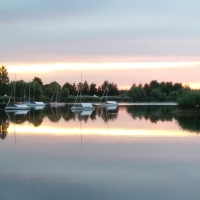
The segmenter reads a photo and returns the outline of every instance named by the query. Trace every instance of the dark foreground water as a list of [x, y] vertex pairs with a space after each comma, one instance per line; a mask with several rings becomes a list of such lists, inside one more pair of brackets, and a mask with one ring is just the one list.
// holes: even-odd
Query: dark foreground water
[[90, 115], [71, 113], [70, 106], [56, 109], [47, 107], [41, 110], [32, 110], [28, 114], [12, 113], [7, 114], [0, 110], [1, 139], [0, 150], [0, 200], [45, 200], [87, 199], [104, 200], [120, 199], [131, 200], [194, 200], [199, 199], [200, 195], [199, 187], [200, 183], [200, 116], [191, 114], [177, 112], [176, 106], [126, 106], [122, 105], [115, 110], [102, 110], [98, 108]]

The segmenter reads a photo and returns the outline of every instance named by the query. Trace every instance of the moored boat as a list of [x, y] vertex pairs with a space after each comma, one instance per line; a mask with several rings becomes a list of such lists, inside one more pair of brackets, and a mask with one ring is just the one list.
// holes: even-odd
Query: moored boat
[[72, 112], [81, 111], [91, 111], [95, 110], [95, 106], [94, 108], [93, 105], [90, 103], [80, 103], [80, 104], [72, 106], [71, 109]]

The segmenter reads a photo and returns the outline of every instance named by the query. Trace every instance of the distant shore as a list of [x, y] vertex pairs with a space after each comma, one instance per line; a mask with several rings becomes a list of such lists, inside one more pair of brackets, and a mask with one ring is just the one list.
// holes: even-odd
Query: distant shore
[[[144, 105], [156, 105], [154, 106], [159, 105], [157, 106], [164, 105], [169, 105], [174, 106], [179, 105], [175, 102], [134, 102], [136, 103], [132, 102], [128, 103], [130, 102], [121, 102], [117, 104], [120, 105], [139, 105], [137, 106]], [[74, 105], [74, 103], [66, 103], [66, 105]], [[101, 105], [98, 103], [91, 103], [94, 105]]]

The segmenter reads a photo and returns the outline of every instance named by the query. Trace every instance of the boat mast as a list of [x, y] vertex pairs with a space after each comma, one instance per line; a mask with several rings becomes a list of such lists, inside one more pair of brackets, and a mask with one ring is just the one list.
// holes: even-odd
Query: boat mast
[[58, 102], [58, 84], [57, 82], [56, 94], [56, 102]]
[[34, 99], [35, 89], [35, 81], [34, 79], [34, 84], [33, 97], [33, 101], [34, 103]]
[[15, 73], [15, 77], [14, 90], [14, 105], [15, 103], [15, 96], [16, 84], [16, 75]]
[[106, 103], [107, 101], [108, 89], [108, 85], [106, 88], [107, 93], [106, 91]]
[[81, 72], [81, 79], [80, 92], [80, 104], [81, 102], [81, 96], [82, 84], [82, 70]]
[[30, 99], [30, 80], [29, 83], [29, 102], [31, 102]]

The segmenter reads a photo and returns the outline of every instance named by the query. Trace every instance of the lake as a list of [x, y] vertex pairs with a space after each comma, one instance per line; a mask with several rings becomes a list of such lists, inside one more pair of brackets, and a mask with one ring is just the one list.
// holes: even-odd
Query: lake
[[100, 109], [97, 105], [95, 111], [91, 113], [72, 113], [69, 105], [62, 108], [52, 108], [48, 106], [43, 109], [33, 110], [27, 113], [6, 113], [0, 109], [1, 142], [0, 147], [1, 154], [0, 159], [0, 200], [42, 200], [46, 199], [51, 200], [57, 199], [62, 200], [70, 199], [77, 200], [81, 199], [110, 200], [162, 200], [197, 200], [200, 196], [200, 191], [198, 187], [200, 183], [200, 115], [179, 112], [176, 106], [159, 105], [127, 105], [123, 104], [112, 110]]

